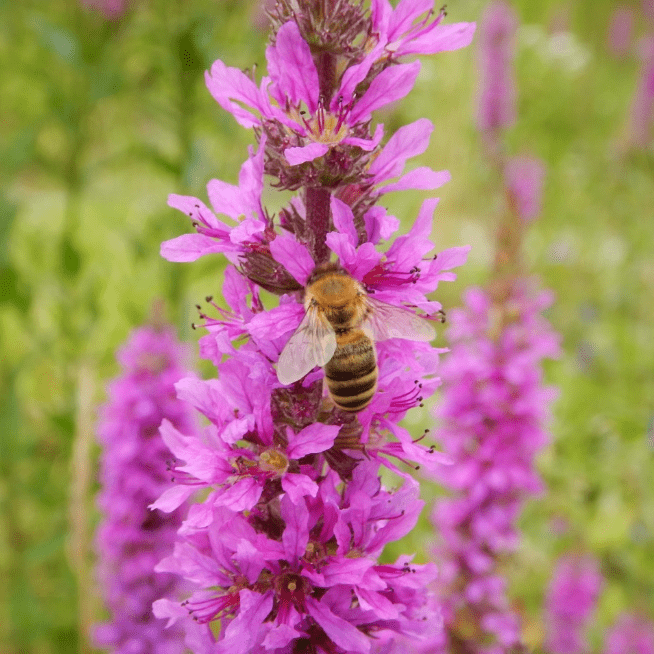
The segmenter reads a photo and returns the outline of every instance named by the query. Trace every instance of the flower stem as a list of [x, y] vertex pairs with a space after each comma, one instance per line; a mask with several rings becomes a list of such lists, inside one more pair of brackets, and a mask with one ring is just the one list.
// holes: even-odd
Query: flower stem
[[319, 82], [320, 94], [323, 100], [326, 105], [330, 102], [336, 86], [336, 59], [334, 55], [328, 52], [320, 52], [315, 58], [315, 62], [318, 74]]
[[[324, 187], [307, 187], [306, 192], [306, 207], [307, 225], [310, 241], [309, 245], [314, 261], [318, 264], [328, 261], [329, 253], [325, 240], [329, 229], [330, 211], [330, 191]], [[320, 52], [315, 57], [315, 62], [318, 73], [321, 100], [324, 104], [328, 105], [334, 92], [336, 84], [336, 58], [331, 52]]]
[[314, 261], [318, 264], [328, 261], [329, 257], [329, 251], [326, 244], [326, 235], [329, 229], [330, 209], [330, 199], [331, 195], [328, 189], [323, 187], [310, 187], [306, 189], [305, 203], [306, 201], [306, 214], [307, 226], [310, 240], [309, 245]]

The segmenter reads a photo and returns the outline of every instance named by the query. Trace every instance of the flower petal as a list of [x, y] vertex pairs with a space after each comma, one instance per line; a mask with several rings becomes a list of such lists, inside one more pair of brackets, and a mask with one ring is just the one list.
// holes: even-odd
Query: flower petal
[[305, 496], [316, 497], [319, 488], [317, 483], [310, 479], [307, 475], [294, 473], [286, 473], [281, 480], [282, 488], [288, 495], [291, 501], [295, 504], [301, 503]]
[[235, 619], [230, 622], [226, 628], [223, 637], [215, 646], [212, 654], [248, 654], [258, 642], [258, 638], [263, 622], [270, 612], [273, 605], [273, 592], [268, 592], [263, 595], [243, 588], [239, 593], [240, 601], [240, 607], [239, 612]]
[[402, 172], [408, 158], [424, 153], [429, 144], [429, 140], [434, 127], [431, 121], [423, 118], [412, 123], [401, 127], [392, 135], [378, 156], [371, 165], [369, 171], [375, 183], [396, 177]]
[[221, 60], [217, 60], [205, 74], [205, 81], [208, 89], [216, 101], [226, 110], [232, 114], [239, 124], [246, 128], [250, 128], [260, 125], [261, 121], [255, 113], [246, 109], [232, 100], [236, 100], [241, 103], [266, 115], [267, 99], [247, 75], [237, 68], [227, 67]]
[[414, 84], [420, 69], [420, 62], [416, 61], [410, 64], [405, 64], [387, 68], [374, 78], [368, 89], [354, 107], [348, 119], [349, 124], [354, 124], [367, 121], [371, 118], [371, 112], [394, 101], [402, 98], [408, 94]]
[[202, 234], [193, 233], [189, 234], [184, 234], [180, 236], [162, 243], [160, 249], [160, 255], [165, 259], [172, 262], [189, 262], [194, 261], [205, 255], [215, 253], [230, 251], [234, 251], [237, 249], [228, 241], [220, 241]]
[[289, 444], [287, 450], [287, 454], [293, 459], [299, 459], [309, 454], [322, 452], [328, 449], [332, 446], [341, 426], [335, 425], [326, 425], [322, 423], [317, 423], [308, 426], [295, 435], [289, 433]]
[[271, 93], [282, 107], [287, 101], [296, 106], [303, 102], [311, 114], [315, 113], [318, 105], [319, 85], [318, 75], [310, 48], [301, 35], [297, 23], [290, 20], [278, 29], [274, 44], [266, 48], [266, 56], [269, 74], [273, 82], [271, 89]]
[[274, 259], [283, 265], [294, 278], [303, 286], [305, 286], [308, 278], [315, 267], [315, 263], [308, 250], [303, 244], [299, 243], [293, 234], [286, 232], [278, 236], [269, 243], [270, 251]]
[[306, 605], [308, 612], [337, 646], [342, 648], [350, 654], [368, 654], [371, 646], [371, 639], [356, 628], [353, 624], [334, 614], [325, 604], [315, 600], [311, 597], [306, 597]]
[[317, 142], [312, 142], [305, 146], [297, 147], [290, 147], [284, 150], [284, 154], [289, 164], [293, 166], [312, 161], [317, 158], [324, 155], [329, 150], [329, 146], [325, 144]]
[[433, 190], [450, 181], [451, 177], [449, 171], [435, 171], [427, 167], [421, 167], [415, 169], [404, 175], [395, 183], [380, 187], [380, 192], [385, 193], [412, 189], [425, 190]]
[[331, 198], [331, 207], [333, 223], [336, 228], [341, 234], [345, 234], [352, 246], [356, 247], [358, 240], [358, 235], [354, 223], [354, 215], [349, 205], [332, 195]]

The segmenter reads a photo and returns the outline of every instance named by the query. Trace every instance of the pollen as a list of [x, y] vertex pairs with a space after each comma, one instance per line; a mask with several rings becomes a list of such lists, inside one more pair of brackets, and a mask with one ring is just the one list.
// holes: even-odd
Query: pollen
[[288, 460], [284, 454], [275, 449], [263, 451], [259, 457], [262, 468], [279, 473], [281, 473], [285, 471], [288, 465]]

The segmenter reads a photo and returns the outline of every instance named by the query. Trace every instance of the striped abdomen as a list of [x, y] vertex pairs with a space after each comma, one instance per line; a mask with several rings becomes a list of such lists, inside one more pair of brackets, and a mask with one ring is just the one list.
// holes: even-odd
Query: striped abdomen
[[332, 358], [324, 368], [328, 389], [335, 404], [345, 411], [358, 412], [368, 405], [376, 392], [378, 372], [374, 342], [360, 329], [351, 329], [337, 334], [337, 348]]

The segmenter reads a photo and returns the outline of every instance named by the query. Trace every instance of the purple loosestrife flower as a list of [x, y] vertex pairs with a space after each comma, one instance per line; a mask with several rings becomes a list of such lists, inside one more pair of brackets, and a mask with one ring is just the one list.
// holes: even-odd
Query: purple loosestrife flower
[[491, 138], [500, 130], [513, 124], [516, 116], [516, 92], [513, 74], [513, 61], [515, 54], [515, 34], [518, 24], [514, 10], [505, 2], [498, 0], [489, 4], [483, 14], [479, 31], [478, 59], [479, 79], [477, 125], [478, 130]]
[[654, 622], [637, 615], [623, 614], [609, 630], [605, 640], [605, 654], [654, 654]]
[[571, 555], [561, 558], [558, 562], [548, 589], [545, 602], [546, 638], [545, 648], [553, 654], [582, 654], [589, 651], [589, 645], [585, 636], [585, 630], [594, 610], [603, 581], [597, 562], [590, 556]]
[[506, 160], [497, 136], [513, 114], [513, 88], [511, 83], [510, 113], [503, 94], [510, 78], [509, 65], [513, 55], [510, 43], [517, 24], [511, 8], [500, 2], [488, 7], [484, 20], [487, 40], [481, 50], [489, 80], [483, 80], [487, 103], [480, 106], [481, 127], [493, 136], [492, 163], [499, 166], [504, 178], [506, 205], [498, 225], [494, 271], [487, 289], [472, 288], [465, 295], [465, 308], [451, 313], [451, 326], [447, 333], [452, 350], [441, 368], [444, 392], [436, 414], [442, 424], [436, 435], [454, 465], [438, 469], [438, 479], [453, 495], [437, 502], [432, 517], [439, 534], [438, 554], [444, 562], [438, 584], [444, 610], [446, 639], [434, 642], [429, 652], [502, 652], [522, 646], [519, 619], [510, 606], [500, 566], [501, 559], [516, 549], [520, 538], [515, 524], [525, 499], [542, 491], [542, 484], [534, 468], [535, 457], [548, 440], [544, 427], [555, 389], [544, 387], [541, 360], [559, 355], [559, 339], [541, 314], [552, 302], [552, 294], [538, 291], [535, 283], [524, 276], [521, 251], [525, 227], [539, 212], [544, 168], [536, 158], [518, 157]]
[[[325, 651], [363, 653], [371, 651], [370, 634], [382, 637], [390, 631], [416, 637], [435, 628], [424, 620], [423, 608], [427, 606], [426, 584], [435, 578], [435, 565], [411, 566], [409, 557], [402, 557], [394, 564], [379, 565], [375, 560], [386, 543], [404, 536], [414, 525], [422, 507], [416, 482], [407, 477], [401, 489], [391, 494], [378, 482], [376, 464], [366, 461], [354, 470], [351, 482], [344, 488], [333, 471], [322, 477], [316, 497], [306, 496], [296, 503], [288, 493], [281, 498], [274, 513], [263, 514], [259, 508], [247, 518], [223, 507], [213, 509], [208, 529], [183, 529], [184, 537], [176, 546], [174, 554], [159, 565], [158, 570], [184, 574], [202, 589], [181, 606], [166, 599], [155, 603], [156, 614], [175, 620], [190, 611], [198, 623], [206, 625], [196, 637], [203, 645], [194, 653], [233, 654], [270, 651], [311, 651], [320, 646]], [[215, 639], [206, 622], [222, 617], [221, 633]], [[273, 540], [267, 533], [277, 532], [280, 536]]]
[[165, 624], [152, 615], [152, 602], [162, 596], [175, 596], [180, 590], [179, 579], [171, 575], [154, 573], [154, 567], [162, 557], [170, 554], [185, 508], [167, 514], [147, 508], [171, 483], [165, 465], [170, 456], [158, 433], [159, 425], [164, 418], [185, 434], [194, 431], [194, 419], [190, 407], [175, 397], [174, 384], [188, 371], [184, 366], [184, 352], [170, 329], [145, 327], [135, 331], [118, 356], [124, 373], [109, 385], [109, 402], [102, 408], [98, 434], [103, 449], [100, 465], [101, 490], [97, 501], [105, 516], [96, 534], [99, 582], [111, 615], [110, 621], [96, 628], [96, 644], [122, 654], [165, 652], [171, 654], [184, 651], [183, 636], [179, 629], [165, 630]]
[[545, 169], [542, 161], [535, 157], [517, 156], [509, 159], [506, 163], [504, 169], [505, 186], [509, 195], [509, 201], [521, 219], [528, 222], [540, 215], [542, 190], [545, 173]]
[[547, 416], [547, 407], [554, 395], [553, 390], [542, 386], [541, 359], [558, 355], [558, 339], [539, 313], [552, 302], [550, 293], [536, 293], [529, 282], [516, 280], [500, 305], [488, 291], [473, 288], [465, 294], [465, 309], [452, 311], [448, 335], [452, 350], [440, 368], [445, 391], [436, 412], [443, 425], [437, 435], [454, 464], [440, 469], [439, 480], [455, 494], [451, 498], [438, 501], [432, 516], [443, 543], [438, 551], [444, 561], [440, 581], [451, 648], [466, 639], [476, 652], [480, 643], [492, 635], [500, 649], [516, 645], [520, 640], [518, 619], [511, 610], [505, 594], [505, 582], [498, 570], [497, 559], [514, 550], [519, 538], [515, 523], [525, 497], [542, 491], [542, 484], [534, 469], [534, 457], [548, 440], [542, 426]]
[[[172, 512], [198, 491], [203, 502], [191, 506], [174, 550], [156, 569], [184, 577], [195, 589], [185, 603], [163, 598], [154, 605], [156, 615], [185, 626], [187, 644], [195, 653], [366, 654], [391, 645], [395, 637], [433, 640], [442, 627], [437, 605], [426, 587], [435, 577], [434, 565], [412, 566], [407, 556], [384, 566], [377, 561], [386, 543], [402, 537], [414, 526], [422, 507], [417, 484], [398, 467], [412, 461], [435, 471], [444, 458], [397, 423], [437, 388], [439, 351], [426, 343], [391, 337], [376, 344], [377, 388], [371, 402], [357, 414], [339, 409], [324, 389], [324, 371], [316, 366], [292, 384], [281, 383], [276, 366], [290, 338], [301, 330], [306, 317], [302, 291], [329, 261], [374, 299], [440, 321], [441, 305], [427, 297], [465, 261], [468, 247], [452, 248], [433, 256], [430, 236], [437, 199], [426, 199], [408, 233], [394, 238], [401, 222], [376, 203], [383, 194], [408, 189], [435, 189], [449, 180], [449, 173], [424, 167], [405, 172], [407, 160], [425, 151], [433, 126], [425, 118], [402, 127], [382, 146], [383, 126], [371, 127], [372, 111], [408, 94], [418, 74], [420, 62], [402, 63], [403, 56], [458, 49], [471, 41], [474, 24], [442, 25], [443, 14], [432, 15], [432, 1], [402, 0], [394, 10], [386, 0], [374, 0], [369, 14], [360, 2], [279, 0], [272, 13], [273, 32], [267, 52], [268, 73], [258, 85], [251, 77], [218, 61], [205, 76], [210, 93], [242, 126], [253, 129], [258, 143], [242, 167], [238, 187], [213, 179], [206, 188], [213, 211], [196, 198], [171, 195], [168, 204], [190, 215], [196, 231], [162, 244], [162, 255], [173, 261], [188, 261], [222, 252], [233, 265], [227, 268], [222, 292], [228, 308], [222, 308], [208, 296], [209, 309], [199, 314], [207, 334], [200, 339], [200, 353], [217, 367], [217, 379], [184, 379], [175, 384], [179, 398], [193, 405], [205, 418], [203, 430], [189, 435], [165, 420], [160, 433], [176, 459], [171, 465], [174, 484], [152, 506]], [[277, 216], [270, 215], [261, 202], [266, 174], [274, 186], [296, 193]], [[392, 471], [403, 481], [396, 490], [385, 489], [379, 477], [380, 465]], [[280, 296], [278, 306], [265, 310], [260, 288]], [[307, 348], [321, 347], [309, 339]]]

